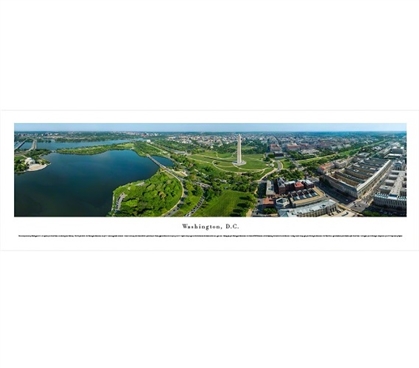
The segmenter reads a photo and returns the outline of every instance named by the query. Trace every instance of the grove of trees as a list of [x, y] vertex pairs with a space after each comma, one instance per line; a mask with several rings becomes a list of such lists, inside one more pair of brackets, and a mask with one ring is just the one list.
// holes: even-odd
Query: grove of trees
[[118, 188], [114, 192], [114, 200], [117, 201], [120, 197], [125, 195], [121, 203], [120, 210], [114, 213], [115, 216], [129, 216], [152, 217], [161, 216], [172, 208], [180, 200], [182, 189], [180, 182], [175, 178], [159, 170], [159, 172], [143, 182], [137, 183], [131, 183]]

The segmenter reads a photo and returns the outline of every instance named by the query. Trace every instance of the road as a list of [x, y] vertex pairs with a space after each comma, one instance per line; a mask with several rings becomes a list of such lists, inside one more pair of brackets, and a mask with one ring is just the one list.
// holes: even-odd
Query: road
[[183, 217], [191, 217], [202, 205], [204, 201], [204, 196], [202, 196], [195, 207], [189, 212]]
[[377, 192], [379, 187], [384, 184], [384, 183], [392, 169], [392, 167], [389, 167], [386, 172], [383, 176], [381, 180], [376, 183], [362, 198], [355, 199], [340, 193], [336, 190], [321, 183], [322, 182], [316, 183], [320, 188], [334, 199], [339, 202], [341, 206], [359, 214], [360, 214], [366, 209], [367, 209], [379, 212], [382, 211], [382, 208], [377, 208], [373, 209], [372, 203], [374, 194]]
[[26, 139], [16, 147], [14, 148], [15, 152], [17, 150], [24, 145], [27, 141], [27, 139]]
[[317, 184], [317, 185], [325, 194], [327, 198], [330, 198], [335, 201], [343, 208], [347, 210], [353, 211], [352, 206], [353, 206], [356, 199], [352, 198], [340, 193], [336, 190], [323, 184], [320, 180]]
[[177, 212], [179, 208], [178, 206], [186, 197], [182, 178], [180, 178], [175, 174], [168, 168], [167, 167], [156, 160], [148, 154], [147, 153], [147, 157], [161, 168], [161, 169], [169, 174], [175, 178], [180, 182], [182, 191], [181, 196], [178, 202], [168, 211], [161, 216], [164, 217], [168, 217], [172, 216]]
[[30, 148], [25, 151], [22, 151], [16, 152], [19, 148], [23, 146], [23, 144], [27, 142], [29, 140], [27, 139], [21, 143], [18, 147], [14, 148], [14, 156], [22, 156], [26, 157], [26, 155], [30, 153], [32, 151], [37, 149], [37, 140], [34, 139]]
[[[280, 172], [283, 168], [282, 162], [278, 160], [277, 163], [277, 168], [272, 170], [272, 171], [262, 176], [257, 182], [257, 186], [253, 194], [257, 194], [257, 192], [261, 184], [265, 184], [268, 176], [269, 175], [276, 172], [280, 173]], [[263, 200], [262, 198], [258, 198], [257, 202], [254, 208], [249, 210], [246, 215], [246, 217], [249, 217], [254, 216], [260, 214], [263, 209]]]
[[[170, 217], [174, 215], [179, 209], [179, 205], [186, 197], [183, 183], [184, 179], [179, 177], [168, 168], [153, 158], [149, 155], [146, 156], [155, 163], [163, 170], [177, 179], [181, 184], [182, 189], [182, 193], [180, 198], [178, 202], [168, 211], [161, 216], [165, 217]], [[184, 217], [189, 217], [193, 215], [202, 205], [204, 201], [204, 197], [202, 196], [196, 206], [189, 212]], [[193, 184], [201, 186], [204, 190], [210, 187], [210, 185], [204, 183], [198, 182], [193, 182]]]
[[121, 205], [121, 204], [123, 200], [127, 195], [124, 193], [122, 193], [119, 197], [117, 201], [117, 205], [115, 211], [120, 211]]

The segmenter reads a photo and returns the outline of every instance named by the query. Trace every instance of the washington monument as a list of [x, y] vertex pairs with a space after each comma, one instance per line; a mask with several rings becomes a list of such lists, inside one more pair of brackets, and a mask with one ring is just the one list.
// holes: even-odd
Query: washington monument
[[247, 163], [244, 161], [242, 161], [241, 150], [241, 136], [239, 133], [238, 137], [237, 146], [237, 158], [236, 162], [233, 162], [234, 165], [243, 165]]

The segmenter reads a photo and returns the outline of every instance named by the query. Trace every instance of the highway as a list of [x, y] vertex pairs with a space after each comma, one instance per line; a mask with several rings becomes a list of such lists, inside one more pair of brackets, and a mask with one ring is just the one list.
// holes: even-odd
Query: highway
[[[173, 173], [171, 169], [162, 164], [149, 155], [146, 156], [161, 168], [168, 173], [177, 179], [181, 183], [182, 189], [182, 194], [180, 200], [168, 211], [161, 216], [165, 217], [171, 217], [179, 210], [178, 206], [180, 202], [186, 198], [183, 183], [184, 179], [179, 177]], [[189, 217], [193, 215], [202, 205], [204, 201], [204, 197], [202, 196], [194, 208], [183, 217]], [[198, 182], [192, 182], [193, 184], [201, 186], [201, 188], [206, 189], [210, 187], [210, 185], [204, 183]]]
[[15, 152], [24, 145], [28, 140], [29, 139], [26, 139], [15, 148], [14, 149], [15, 153], [15, 157], [17, 155], [24, 155], [28, 153], [33, 150], [36, 150], [37, 148], [37, 141], [38, 140], [34, 139], [30, 148], [25, 151]]
[[165, 217], [169, 217], [173, 215], [177, 212], [179, 208], [178, 206], [181, 201], [185, 198], [185, 192], [183, 183], [183, 179], [174, 174], [170, 169], [156, 160], [148, 154], [147, 153], [147, 157], [156, 164], [163, 170], [174, 177], [175, 178], [180, 182], [182, 190], [181, 196], [178, 202], [168, 211], [164, 214], [161, 216]]
[[15, 151], [22, 147], [27, 141], [27, 139], [25, 140], [16, 147], [14, 149]]

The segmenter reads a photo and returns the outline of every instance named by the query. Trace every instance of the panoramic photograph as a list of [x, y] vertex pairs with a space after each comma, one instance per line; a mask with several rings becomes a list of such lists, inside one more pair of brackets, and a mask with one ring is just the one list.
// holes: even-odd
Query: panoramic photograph
[[27, 124], [14, 124], [14, 217], [316, 217], [405, 217], [407, 209], [407, 133], [405, 124], [335, 124], [211, 123], [149, 123], [127, 124], [123, 123]]

